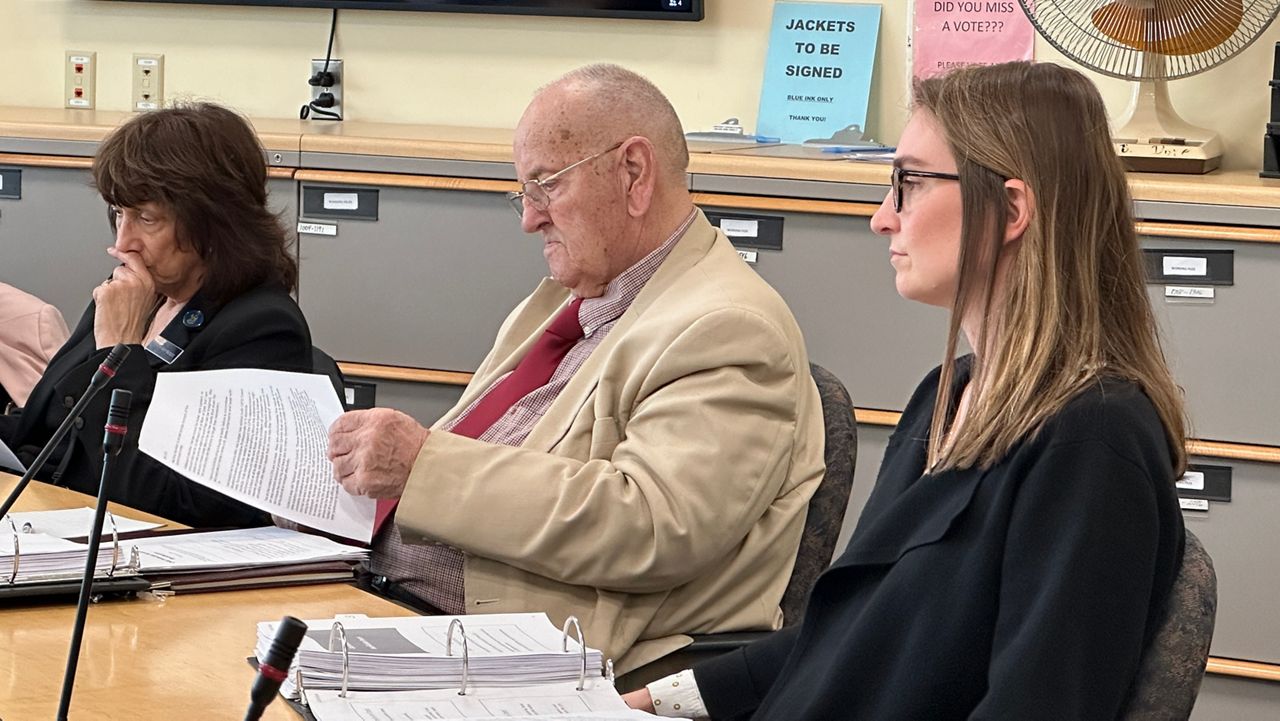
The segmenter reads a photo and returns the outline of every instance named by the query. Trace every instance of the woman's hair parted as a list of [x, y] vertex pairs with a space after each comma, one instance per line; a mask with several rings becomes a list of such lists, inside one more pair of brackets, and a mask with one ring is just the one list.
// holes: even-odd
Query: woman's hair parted
[[[1149, 396], [1162, 422], [1177, 473], [1185, 468], [1186, 421], [1182, 394], [1166, 365], [1146, 291], [1141, 253], [1135, 230], [1126, 175], [1114, 151], [1104, 105], [1094, 85], [1079, 72], [1051, 64], [1020, 62], [962, 69], [914, 83], [914, 109], [931, 113], [957, 162], [962, 198], [962, 224], [958, 280], [930, 436], [928, 460], [931, 471], [994, 464], [1088, 386], [1105, 376], [1132, 380]], [[979, 311], [983, 320], [971, 382], [975, 391], [963, 423], [950, 438], [953, 368], [962, 318]], [[1008, 266], [1001, 295], [992, 292], [1010, 206], [1004, 179], [1021, 179], [1029, 189], [1030, 221]]]
[[216, 302], [225, 302], [263, 283], [276, 282], [291, 292], [297, 287], [298, 265], [290, 250], [291, 238], [282, 224], [267, 206], [267, 173], [264, 151], [248, 121], [233, 111], [212, 103], [190, 103], [140, 114], [119, 127], [101, 144], [93, 163], [93, 180], [98, 191], [110, 206], [132, 208], [148, 202], [158, 203], [174, 218], [179, 246], [194, 249], [206, 265], [201, 292]]

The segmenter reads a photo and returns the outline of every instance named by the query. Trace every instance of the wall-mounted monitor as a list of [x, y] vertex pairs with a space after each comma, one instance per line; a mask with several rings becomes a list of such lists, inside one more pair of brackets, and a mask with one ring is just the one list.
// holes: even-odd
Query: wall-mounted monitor
[[202, 4], [382, 10], [483, 13], [538, 15], [696, 21], [704, 18], [704, 0], [115, 0], [129, 2], [158, 2]]

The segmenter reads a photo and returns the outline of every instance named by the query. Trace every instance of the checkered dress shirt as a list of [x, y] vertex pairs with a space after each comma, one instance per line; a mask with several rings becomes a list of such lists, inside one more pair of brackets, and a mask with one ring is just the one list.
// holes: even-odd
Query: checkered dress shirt
[[[663, 244], [610, 282], [601, 297], [584, 299], [579, 309], [579, 320], [585, 335], [567, 353], [547, 384], [528, 393], [477, 439], [506, 446], [519, 446], [593, 351], [599, 346], [692, 223], [697, 213], [695, 208]], [[401, 590], [447, 614], [465, 614], [464, 575], [464, 554], [460, 550], [441, 544], [403, 544], [398, 524], [391, 524], [375, 540], [369, 564], [370, 571], [377, 576], [385, 576]], [[441, 428], [446, 431], [460, 423], [506, 375], [498, 378], [460, 414]]]

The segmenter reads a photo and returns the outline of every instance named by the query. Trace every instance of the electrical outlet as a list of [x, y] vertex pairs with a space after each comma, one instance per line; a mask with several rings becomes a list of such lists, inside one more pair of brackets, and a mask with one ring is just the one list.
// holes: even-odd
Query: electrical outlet
[[145, 111], [159, 109], [164, 103], [164, 56], [160, 54], [134, 54], [132, 68], [132, 110], [137, 111]]
[[66, 51], [64, 62], [64, 96], [66, 108], [91, 109], [95, 107], [96, 97], [96, 52]]
[[326, 61], [322, 59], [312, 59], [311, 64], [312, 75], [309, 83], [311, 87], [310, 118], [318, 120], [342, 120], [344, 114], [343, 93], [343, 61], [336, 59], [330, 59], [327, 64], [328, 68], [326, 77]]

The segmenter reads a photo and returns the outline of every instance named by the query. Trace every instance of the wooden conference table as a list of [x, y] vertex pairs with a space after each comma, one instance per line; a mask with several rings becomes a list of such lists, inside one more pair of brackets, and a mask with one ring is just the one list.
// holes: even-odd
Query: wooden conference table
[[[255, 673], [244, 660], [254, 652], [256, 623], [291, 615], [301, 618], [324, 618], [343, 613], [362, 613], [372, 616], [407, 616], [413, 612], [343, 583], [289, 588], [233, 591], [107, 602], [90, 606], [70, 716], [74, 720], [125, 719], [242, 719]], [[74, 603], [58, 605], [0, 606], [0, 719], [7, 721], [47, 720], [55, 719], [74, 615]], [[92, 497], [34, 481], [16, 504], [15, 510], [43, 510], [93, 505]], [[263, 717], [282, 721], [298, 717], [277, 698]], [[137, 519], [164, 520], [112, 504], [112, 510]], [[0, 472], [0, 499], [16, 484], [16, 478]]]

